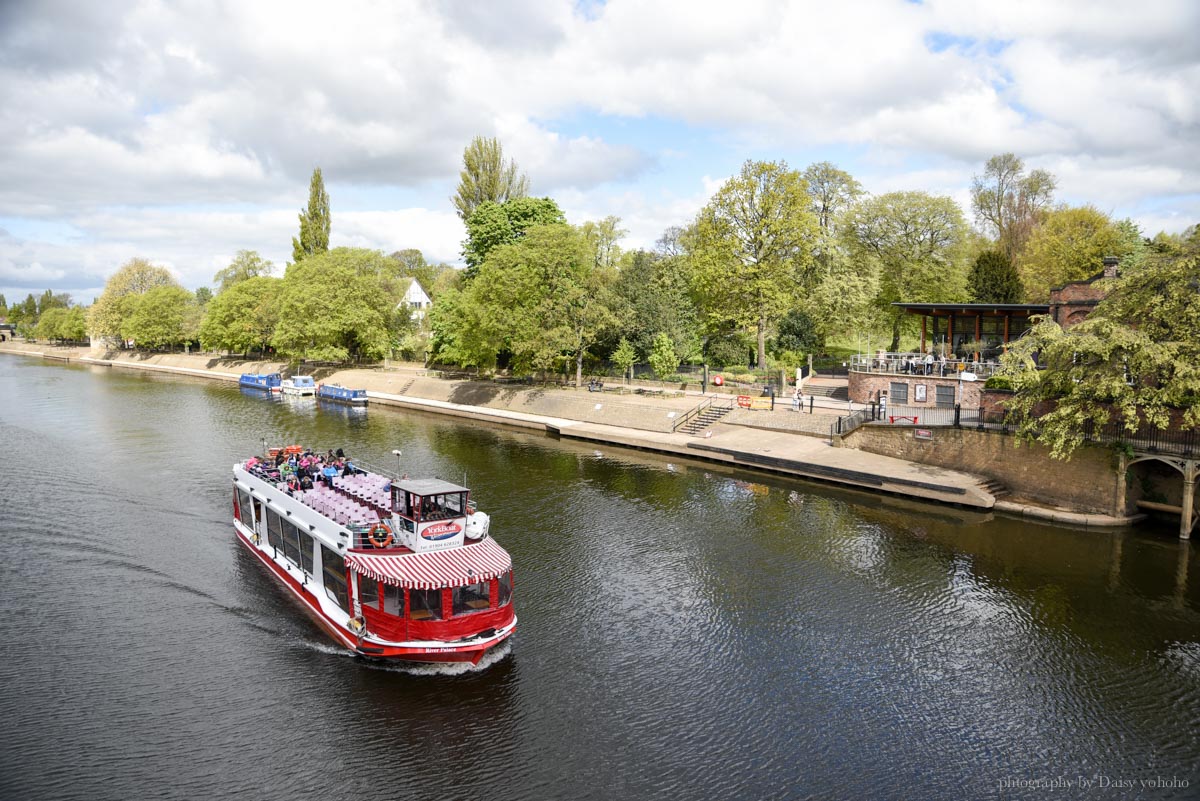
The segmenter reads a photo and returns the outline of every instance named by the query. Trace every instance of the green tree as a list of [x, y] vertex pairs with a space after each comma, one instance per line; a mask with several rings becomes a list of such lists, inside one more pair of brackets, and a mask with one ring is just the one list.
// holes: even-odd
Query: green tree
[[1047, 317], [1013, 345], [1003, 361], [1017, 394], [1006, 404], [1023, 437], [1043, 442], [1055, 458], [1067, 459], [1083, 441], [1088, 427], [1098, 428], [1114, 422], [1133, 433], [1144, 426], [1167, 429], [1175, 413], [1184, 428], [1200, 428], [1200, 270], [1200, 236], [1194, 228], [1181, 252], [1149, 254], [1109, 284], [1110, 293], [1083, 322], [1065, 331]]
[[653, 344], [648, 360], [657, 377], [661, 381], [665, 381], [667, 377], [675, 373], [679, 365], [679, 359], [669, 336], [664, 333], [658, 335]]
[[18, 332], [26, 336], [33, 336], [38, 322], [37, 299], [31, 292], [25, 300], [16, 304], [9, 309], [8, 320], [17, 327]]
[[818, 240], [818, 226], [803, 177], [782, 162], [745, 162], [739, 174], [725, 183], [700, 213], [694, 228], [694, 246], [690, 255], [695, 284], [710, 331], [728, 323], [756, 330], [759, 368], [766, 368], [766, 336], [769, 327], [793, 305], [795, 300], [814, 284], [813, 252]]
[[265, 352], [273, 336], [279, 318], [278, 297], [283, 284], [281, 279], [265, 276], [255, 276], [234, 283], [215, 297], [209, 304], [199, 332], [199, 338], [203, 347], [210, 350], [222, 350], [244, 354], [254, 350]]
[[458, 190], [451, 200], [462, 221], [467, 221], [481, 204], [487, 202], [503, 204], [508, 200], [527, 196], [529, 187], [528, 177], [519, 173], [515, 162], [505, 161], [501, 144], [497, 138], [475, 137], [464, 150], [463, 163]]
[[60, 307], [52, 307], [41, 314], [35, 328], [35, 334], [38, 339], [54, 340], [63, 339], [62, 332], [68, 314], [68, 309]]
[[290, 266], [285, 274], [279, 296], [279, 319], [271, 342], [280, 352], [291, 357], [330, 361], [343, 361], [352, 356], [376, 359], [386, 356], [410, 326], [408, 309], [398, 308], [396, 263], [378, 251], [353, 248], [337, 248], [325, 253], [316, 254]]
[[1026, 174], [1024, 162], [1011, 152], [991, 157], [986, 164], [984, 174], [973, 177], [971, 191], [973, 211], [979, 224], [995, 237], [1001, 250], [1014, 263], [1018, 263], [1026, 241], [1052, 202], [1056, 181], [1052, 174], [1044, 170], [1036, 169]]
[[92, 306], [89, 315], [89, 327], [94, 337], [113, 338], [119, 337], [128, 317], [136, 304], [136, 298], [154, 288], [178, 285], [166, 269], [152, 264], [146, 259], [138, 257], [130, 260], [109, 278], [101, 295]]
[[197, 304], [201, 307], [206, 307], [213, 297], [212, 289], [206, 286], [201, 286], [196, 289], [194, 294]]
[[0, 318], [6, 318], [8, 313], [8, 307], [7, 302], [4, 295], [0, 293]]
[[58, 329], [59, 338], [77, 342], [87, 339], [87, 317], [85, 309], [79, 306], [72, 306], [68, 310]]
[[811, 203], [811, 207], [823, 234], [831, 238], [835, 235], [836, 224], [841, 215], [865, 193], [861, 184], [848, 173], [827, 161], [811, 164], [803, 173]]
[[432, 300], [436, 300], [437, 295], [445, 286], [445, 281], [440, 280], [445, 272], [454, 272], [454, 268], [445, 264], [431, 264], [427, 263], [421, 251], [417, 249], [407, 249], [393, 252], [389, 257], [399, 264], [399, 276], [416, 279]]
[[996, 250], [983, 251], [974, 261], [967, 279], [973, 303], [1013, 304], [1022, 302], [1024, 292], [1019, 273], [1005, 254]]
[[50, 309], [57, 308], [66, 309], [70, 307], [71, 301], [71, 296], [67, 293], [54, 293], [48, 288], [37, 301], [37, 313], [39, 316]]
[[580, 227], [593, 252], [598, 267], [614, 269], [619, 266], [622, 253], [621, 249], [617, 244], [629, 231], [620, 227], [620, 218], [610, 215], [597, 222], [586, 222]]
[[331, 226], [331, 214], [329, 197], [325, 189], [321, 171], [319, 167], [314, 170], [310, 182], [310, 191], [307, 209], [299, 213], [299, 236], [293, 238], [293, 262], [298, 263], [308, 257], [328, 251]]
[[626, 338], [622, 337], [616, 349], [611, 355], [612, 362], [622, 369], [622, 380], [628, 379], [630, 369], [637, 360], [637, 351], [633, 346]]
[[890, 351], [899, 349], [901, 329], [908, 315], [891, 305], [897, 302], [943, 302], [962, 301], [967, 297], [964, 244], [967, 240], [967, 225], [958, 205], [951, 198], [933, 196], [923, 192], [893, 192], [866, 200], [858, 204], [847, 217], [845, 233], [856, 257], [872, 261], [878, 276], [877, 293], [874, 301], [878, 315], [890, 326], [892, 335]]
[[255, 277], [272, 275], [275, 268], [273, 263], [263, 258], [255, 250], [240, 250], [228, 266], [214, 274], [213, 283], [217, 286], [217, 295], [240, 282]]
[[468, 238], [463, 244], [463, 255], [467, 265], [466, 275], [468, 279], [474, 277], [479, 267], [493, 249], [501, 245], [515, 243], [533, 226], [559, 224], [566, 225], [566, 220], [562, 211], [552, 199], [520, 197], [500, 203], [485, 201], [478, 206], [466, 221]]
[[632, 253], [627, 264], [621, 269], [614, 288], [619, 302], [617, 308], [621, 318], [621, 332], [641, 355], [648, 355], [658, 334], [665, 333], [670, 337], [677, 353], [689, 357], [698, 355], [700, 348], [698, 315], [691, 294], [690, 274], [685, 258], [666, 256], [639, 250]]
[[1028, 240], [1018, 268], [1026, 295], [1032, 302], [1047, 302], [1051, 289], [1071, 281], [1084, 280], [1102, 271], [1104, 256], [1125, 257], [1139, 247], [1141, 238], [1135, 227], [1132, 237], [1127, 226], [1118, 225], [1093, 205], [1079, 207], [1062, 207], [1048, 212]]
[[134, 340], [138, 348], [160, 348], [183, 343], [186, 339], [184, 324], [187, 307], [194, 299], [189, 291], [177, 285], [155, 286], [137, 296], [132, 308], [123, 321], [120, 333], [124, 338]]

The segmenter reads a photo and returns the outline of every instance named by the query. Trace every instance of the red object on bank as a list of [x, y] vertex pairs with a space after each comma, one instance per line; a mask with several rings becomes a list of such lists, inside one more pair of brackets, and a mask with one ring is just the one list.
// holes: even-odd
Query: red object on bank
[[724, 382], [723, 376], [717, 375], [713, 377], [713, 384], [716, 386], [723, 386]]

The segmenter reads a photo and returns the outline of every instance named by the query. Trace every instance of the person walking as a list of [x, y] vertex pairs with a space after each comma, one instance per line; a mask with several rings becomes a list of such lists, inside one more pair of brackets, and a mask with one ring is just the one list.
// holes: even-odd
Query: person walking
[[794, 389], [792, 407], [793, 411], [800, 411], [802, 406], [803, 396], [801, 387], [799, 383], [797, 383]]

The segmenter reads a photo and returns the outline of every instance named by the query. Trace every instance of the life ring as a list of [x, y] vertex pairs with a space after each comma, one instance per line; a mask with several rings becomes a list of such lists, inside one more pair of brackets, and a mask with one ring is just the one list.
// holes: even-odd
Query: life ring
[[[375, 548], [388, 548], [394, 541], [393, 533], [387, 525], [381, 522], [372, 526], [368, 533], [368, 539]], [[386, 536], [381, 540], [376, 538], [377, 532], [381, 532]]]

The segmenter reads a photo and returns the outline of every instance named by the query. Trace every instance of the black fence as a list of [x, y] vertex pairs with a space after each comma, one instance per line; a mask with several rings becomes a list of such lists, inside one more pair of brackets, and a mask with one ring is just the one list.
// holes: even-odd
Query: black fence
[[[866, 423], [912, 427], [951, 427], [993, 431], [1006, 434], [1015, 433], [1017, 426], [1004, 412], [979, 408], [947, 407], [925, 407], [872, 404], [867, 408], [839, 418], [831, 428], [831, 435], [843, 435]], [[1200, 430], [1142, 428], [1137, 431], [1130, 431], [1117, 422], [1098, 427], [1087, 421], [1082, 432], [1083, 442], [1124, 445], [1140, 453], [1161, 453], [1189, 457], [1200, 457]]]

